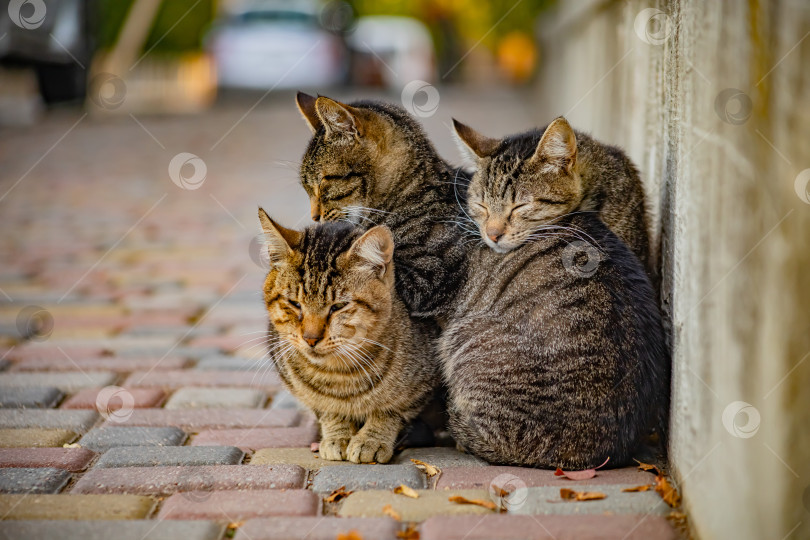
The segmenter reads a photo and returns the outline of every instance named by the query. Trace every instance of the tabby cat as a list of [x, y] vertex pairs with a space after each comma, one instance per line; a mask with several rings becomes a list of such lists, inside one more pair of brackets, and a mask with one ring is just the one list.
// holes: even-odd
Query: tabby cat
[[[626, 243], [652, 275], [652, 265], [644, 193], [637, 168], [621, 149], [598, 142], [585, 133], [575, 132], [563, 117], [558, 117], [543, 130], [534, 130], [499, 140], [486, 137], [454, 119], [455, 132], [464, 144], [462, 148], [473, 158], [481, 172], [490, 178], [489, 189], [478, 203], [470, 206], [470, 216], [476, 219], [483, 213], [486, 217], [481, 233], [485, 243], [498, 252], [506, 252], [532, 239], [537, 227], [542, 224], [548, 232], [556, 227], [551, 218], [577, 211], [595, 211], [606, 225]], [[502, 174], [494, 174], [496, 168]]]
[[439, 377], [439, 369], [429, 343], [429, 330], [409, 317], [407, 310], [395, 291], [394, 243], [390, 232], [385, 226], [375, 226], [365, 232], [347, 223], [328, 223], [312, 226], [301, 232], [280, 227], [260, 208], [259, 216], [268, 244], [271, 266], [264, 285], [264, 298], [269, 316], [268, 344], [280, 377], [292, 394], [315, 412], [321, 427], [320, 457], [329, 460], [349, 460], [356, 463], [372, 462], [385, 463], [391, 459], [398, 433], [411, 420], [415, 418], [429, 398]]
[[[569, 212], [576, 207], [576, 195], [549, 183], [538, 186], [538, 170], [548, 177], [569, 175], [571, 163], [553, 152], [565, 147], [541, 141], [539, 158], [527, 153], [527, 139], [517, 138], [501, 142], [487, 152], [469, 185], [466, 211], [489, 242], [470, 251], [469, 275], [456, 301], [439, 344], [445, 379], [449, 387], [450, 430], [462, 448], [490, 462], [526, 466], [577, 469], [595, 467], [609, 458], [612, 465], [626, 464], [642, 438], [664, 418], [669, 388], [666, 347], [660, 314], [649, 279], [640, 261], [594, 212]], [[492, 214], [513, 214], [503, 239], [489, 229]], [[538, 201], [521, 198], [528, 192]]]
[[468, 178], [462, 170], [453, 168], [441, 160], [419, 124], [402, 109], [391, 104], [369, 101], [360, 101], [347, 105], [322, 96], [317, 98], [298, 92], [297, 103], [313, 134], [301, 164], [301, 182], [310, 199], [312, 219], [317, 220], [347, 220], [362, 226], [384, 224], [392, 231], [397, 248], [394, 254], [397, 272], [397, 290], [413, 316], [440, 317], [451, 301], [464, 276], [465, 249], [461, 240], [462, 232], [453, 222], [458, 212], [458, 202], [463, 199]]

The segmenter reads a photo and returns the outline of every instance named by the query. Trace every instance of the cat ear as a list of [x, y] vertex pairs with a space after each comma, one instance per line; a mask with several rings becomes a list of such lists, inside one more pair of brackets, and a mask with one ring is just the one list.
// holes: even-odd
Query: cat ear
[[292, 253], [294, 248], [300, 243], [303, 233], [290, 229], [285, 228], [273, 221], [264, 210], [260, 207], [258, 212], [265, 238], [266, 244], [271, 261], [275, 261]]
[[298, 92], [296, 96], [296, 102], [299, 110], [313, 134], [316, 133], [322, 124], [315, 108], [316, 98], [302, 92]]
[[394, 242], [390, 230], [384, 226], [376, 226], [370, 229], [354, 242], [349, 251], [350, 259], [358, 260], [360, 264], [376, 272], [380, 278], [382, 278], [388, 265], [392, 261], [394, 246]]
[[546, 129], [531, 160], [534, 161], [546, 161], [558, 165], [570, 174], [576, 162], [577, 152], [577, 143], [575, 133], [567, 121], [564, 117], [557, 117]]
[[351, 107], [326, 97], [321, 96], [316, 99], [315, 106], [316, 111], [326, 130], [326, 139], [335, 136], [342, 136], [350, 138], [358, 138], [363, 136], [363, 129], [358, 117], [357, 112]]
[[459, 145], [461, 149], [472, 161], [476, 162], [481, 158], [489, 157], [497, 148], [500, 142], [498, 139], [493, 139], [480, 134], [470, 127], [454, 119], [453, 120], [454, 129], [459, 141], [464, 144]]

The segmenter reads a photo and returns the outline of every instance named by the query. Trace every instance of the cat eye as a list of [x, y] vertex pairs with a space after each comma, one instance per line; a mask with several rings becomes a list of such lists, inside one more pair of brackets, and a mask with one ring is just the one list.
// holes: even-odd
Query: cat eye
[[529, 205], [527, 203], [523, 203], [521, 204], [515, 205], [511, 210], [508, 217], [511, 217], [514, 212], [519, 209], [525, 207]]
[[331, 306], [330, 309], [330, 314], [338, 311], [342, 309], [348, 305], [348, 303], [346, 302], [339, 302], [341, 303], [336, 303]]
[[341, 180], [361, 176], [361, 173], [353, 171], [350, 171], [342, 175], [323, 175], [323, 180]]
[[290, 299], [287, 299], [288, 303], [297, 309], [300, 309], [301, 307], [300, 303]]
[[475, 206], [484, 211], [488, 213], [488, 208], [486, 205], [479, 203], [473, 203]]
[[535, 202], [543, 204], [552, 205], [561, 205], [566, 204], [566, 201], [561, 201], [549, 199], [541, 198], [539, 198], [535, 200]]

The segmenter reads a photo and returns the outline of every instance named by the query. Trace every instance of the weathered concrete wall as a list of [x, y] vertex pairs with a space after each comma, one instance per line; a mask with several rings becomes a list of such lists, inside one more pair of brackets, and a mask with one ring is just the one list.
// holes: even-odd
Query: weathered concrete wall
[[541, 111], [538, 124], [564, 113], [573, 125], [626, 148], [643, 172], [661, 248], [662, 302], [672, 330], [673, 372], [670, 461], [696, 536], [705, 539], [810, 539], [810, 223], [810, 3], [799, 0], [702, 2], [685, 0], [680, 2], [564, 2], [539, 24], [543, 66], [537, 90]]

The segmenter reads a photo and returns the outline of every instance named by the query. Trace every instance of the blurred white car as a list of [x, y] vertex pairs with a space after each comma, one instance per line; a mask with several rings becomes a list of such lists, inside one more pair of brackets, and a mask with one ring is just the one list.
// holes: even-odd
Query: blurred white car
[[343, 83], [347, 77], [348, 65], [348, 54], [340, 37], [324, 29], [319, 22], [320, 3], [298, 0], [268, 0], [255, 2], [217, 22], [206, 39], [206, 48], [213, 57], [217, 67], [219, 85], [225, 87], [260, 89], [282, 89], [316, 87], [321, 88]]
[[347, 40], [356, 60], [355, 75], [363, 83], [374, 83], [376, 79], [388, 88], [401, 89], [414, 80], [430, 82], [435, 80], [435, 70], [434, 45], [428, 28], [421, 22], [414, 18], [398, 16], [366, 16], [358, 18], [354, 29]]

